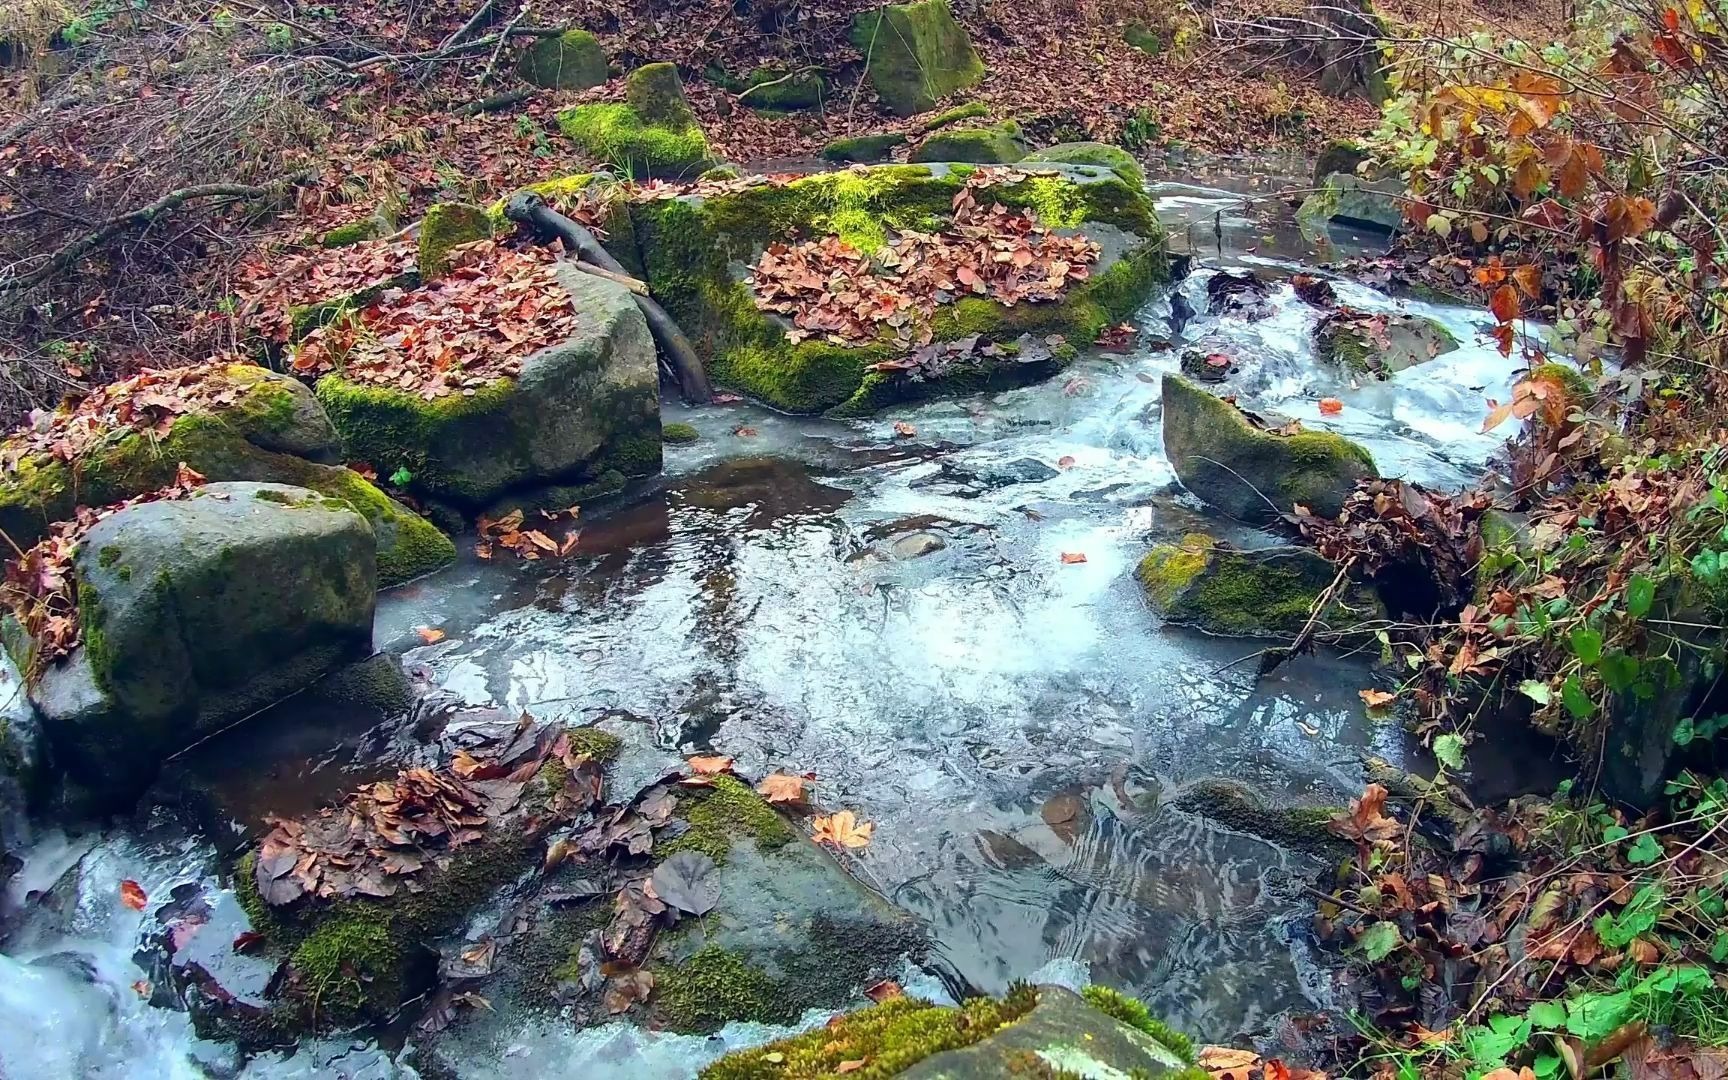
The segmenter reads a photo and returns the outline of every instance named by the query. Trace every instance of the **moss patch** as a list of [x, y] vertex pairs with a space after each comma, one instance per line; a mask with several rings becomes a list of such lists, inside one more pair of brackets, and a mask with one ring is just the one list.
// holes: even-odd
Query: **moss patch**
[[655, 855], [662, 858], [684, 850], [701, 851], [723, 865], [738, 838], [749, 838], [765, 853], [797, 840], [797, 834], [772, 807], [747, 785], [731, 776], [716, 776], [710, 788], [680, 789], [678, 812], [688, 826], [683, 834], [663, 845], [657, 845]]
[[700, 436], [697, 430], [690, 424], [678, 422], [664, 424], [662, 428], [662, 442], [676, 444], [687, 444], [699, 441]]
[[450, 249], [459, 245], [485, 239], [493, 235], [494, 222], [484, 208], [466, 203], [434, 204], [427, 210], [419, 231], [417, 267], [422, 281], [429, 281], [441, 276], [448, 267]]
[[973, 101], [938, 113], [923, 123], [923, 130], [929, 132], [958, 122], [962, 120], [982, 117], [988, 114], [988, 107], [982, 102]]
[[886, 159], [894, 148], [907, 142], [904, 134], [889, 133], [834, 139], [822, 149], [821, 155], [825, 160], [841, 163], [875, 163]]
[[551, 89], [578, 90], [600, 85], [608, 79], [608, 63], [604, 50], [593, 34], [579, 29], [571, 29], [556, 37], [542, 38], [524, 53], [517, 65], [517, 75], [533, 86]]
[[759, 67], [751, 73], [738, 93], [739, 101], [753, 109], [785, 112], [820, 107], [828, 93], [828, 85], [819, 73], [807, 70], [791, 72], [769, 67]]
[[1143, 1002], [1106, 986], [1094, 984], [1084, 988], [1081, 995], [1086, 1002], [1102, 1012], [1150, 1036], [1172, 1051], [1190, 1066], [1198, 1061], [1191, 1040], [1151, 1014]]
[[558, 114], [560, 129], [593, 157], [630, 176], [645, 174], [678, 175], [699, 173], [710, 159], [707, 141], [688, 105], [673, 64], [649, 64], [632, 72], [626, 82], [626, 104], [602, 103], [575, 106]]
[[1145, 175], [1139, 164], [1131, 154], [1119, 147], [1097, 142], [1075, 142], [1055, 145], [1029, 154], [1023, 159], [1023, 163], [1048, 162], [1088, 165], [1111, 169], [1125, 182], [1137, 188], [1145, 187]]
[[932, 135], [912, 152], [911, 161], [918, 162], [1011, 163], [1021, 160], [1026, 154], [1019, 140], [1020, 133], [1018, 125], [1009, 122], [990, 128], [953, 128], [940, 131]]
[[[1211, 537], [1196, 533], [1185, 536], [1180, 543], [1159, 545], [1142, 560], [1135, 574], [1150, 601], [1167, 621], [1194, 626], [1208, 633], [1251, 636], [1292, 636], [1305, 625], [1316, 600], [1331, 582], [1337, 570], [1322, 557], [1305, 548], [1276, 548], [1245, 551], [1217, 543]], [[1351, 588], [1321, 616], [1351, 623], [1383, 612], [1377, 600], [1363, 590]]]
[[400, 997], [401, 966], [398, 961], [399, 949], [385, 925], [356, 917], [329, 921], [307, 936], [293, 952], [289, 962], [301, 981], [299, 989], [314, 1020], [321, 1014], [336, 1019], [360, 1015], [369, 999], [389, 1000]]
[[1173, 606], [1181, 594], [1207, 566], [1215, 541], [1205, 534], [1194, 533], [1186, 535], [1180, 543], [1158, 545], [1137, 564], [1136, 576], [1142, 587], [1159, 606], [1167, 609]]
[[1001, 1000], [974, 998], [956, 1007], [944, 1007], [904, 996], [838, 1018], [825, 1027], [760, 1047], [736, 1052], [706, 1067], [700, 1074], [701, 1080], [761, 1080], [768, 1077], [801, 1080], [833, 1075], [842, 1062], [865, 1061], [863, 1066], [846, 1074], [864, 1080], [891, 1077], [937, 1053], [974, 1045], [1026, 1015], [1037, 1003], [1036, 991], [1021, 983]]
[[867, 76], [883, 104], [896, 115], [909, 116], [931, 110], [940, 98], [981, 81], [986, 68], [964, 31], [955, 20], [947, 0], [922, 0], [914, 3], [889, 5], [855, 16], [850, 33], [851, 43], [865, 56]]

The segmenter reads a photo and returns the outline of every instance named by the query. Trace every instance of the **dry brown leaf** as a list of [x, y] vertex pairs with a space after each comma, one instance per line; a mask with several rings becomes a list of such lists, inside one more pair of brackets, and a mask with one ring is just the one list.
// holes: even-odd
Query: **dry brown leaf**
[[801, 804], [805, 798], [805, 786], [807, 782], [804, 777], [782, 773], [775, 773], [767, 776], [758, 784], [756, 789], [770, 804]]
[[857, 849], [865, 847], [871, 840], [874, 828], [874, 823], [859, 823], [851, 810], [843, 810], [833, 815], [816, 818], [813, 822], [815, 841], [831, 844], [838, 848], [848, 848]]
[[1080, 564], [1088, 562], [1087, 557], [1084, 553], [1076, 552], [1062, 552], [1060, 558], [1062, 564]]
[[687, 762], [696, 773], [701, 776], [712, 776], [726, 772], [731, 769], [735, 759], [729, 756], [716, 755], [706, 756], [699, 755], [687, 758]]
[[435, 644], [445, 639], [446, 635], [445, 630], [426, 626], [416, 626], [415, 632], [425, 645]]

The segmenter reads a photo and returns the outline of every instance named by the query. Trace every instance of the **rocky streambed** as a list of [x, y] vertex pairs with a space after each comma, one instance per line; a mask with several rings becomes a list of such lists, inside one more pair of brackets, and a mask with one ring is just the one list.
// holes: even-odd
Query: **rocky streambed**
[[[1327, 283], [1355, 314], [1345, 328], [1300, 293], [1305, 250], [1293, 226], [1239, 218], [1236, 197], [1210, 180], [1153, 185], [1159, 218], [1202, 259], [1136, 311], [1115, 350], [1086, 352], [1043, 381], [896, 406], [864, 420], [790, 416], [741, 401], [693, 409], [662, 402], [665, 472], [609, 502], [588, 502], [557, 557], [524, 562], [459, 535], [455, 563], [379, 596], [372, 618], [376, 657], [171, 760], [132, 816], [104, 832], [39, 819], [0, 838], [23, 857], [9, 876], [0, 977], [0, 1061], [7, 1076], [680, 1076], [886, 997], [831, 1040], [884, 1070], [915, 1029], [925, 1052], [972, 1053], [959, 1075], [1000, 1075], [1001, 1063], [953, 1032], [1053, 1033], [1001, 1053], [1038, 1053], [1088, 1025], [1127, 1068], [1182, 1069], [1179, 1041], [1114, 998], [1015, 991], [1016, 984], [1118, 987], [1178, 1030], [1209, 1042], [1277, 1039], [1289, 1017], [1341, 1007], [1334, 966], [1309, 945], [1302, 888], [1328, 865], [1325, 813], [1359, 791], [1370, 760], [1423, 768], [1403, 731], [1362, 712], [1372, 648], [1328, 650], [1255, 677], [1256, 639], [1205, 635], [1138, 569], [1162, 543], [1181, 564], [1199, 534], [1224, 551], [1260, 553], [1279, 542], [1179, 487], [1164, 425], [1175, 397], [1220, 380], [1244, 407], [1355, 441], [1380, 473], [1454, 489], [1475, 479], [1496, 442], [1479, 432], [1484, 397], [1506, 397], [1511, 370], [1484, 336], [1486, 312]], [[868, 844], [832, 852], [811, 842], [809, 815], [770, 806], [750, 783], [774, 773], [804, 777], [811, 810], [872, 824]], [[1421, 326], [1397, 370], [1367, 369], [1335, 341], [1364, 326], [1377, 346], [1387, 326]], [[1541, 783], [1527, 761], [1500, 777], [1487, 746], [1471, 759], [1481, 784]], [[940, 1009], [976, 992], [994, 996], [963, 1021]], [[750, 329], [731, 327], [732, 365], [747, 372]], [[793, 1041], [761, 1054], [820, 1055], [830, 1046]], [[821, 350], [804, 349], [798, 370], [820, 373]], [[1228, 560], [1175, 583], [1192, 592]], [[1244, 292], [1220, 276], [1246, 270], [1259, 280]], [[839, 404], [858, 393], [853, 383], [822, 391]], [[31, 723], [20, 692], [7, 722]]]

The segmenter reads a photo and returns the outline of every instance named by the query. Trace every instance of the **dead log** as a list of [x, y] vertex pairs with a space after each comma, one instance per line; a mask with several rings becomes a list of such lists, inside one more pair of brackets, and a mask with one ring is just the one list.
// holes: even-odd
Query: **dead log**
[[[540, 195], [524, 191], [512, 196], [506, 204], [506, 217], [544, 236], [558, 238], [577, 256], [578, 264], [587, 263], [609, 272], [610, 277], [633, 281], [620, 263], [603, 248], [590, 230], [550, 207]], [[701, 360], [675, 321], [651, 296], [637, 295], [636, 301], [685, 399], [695, 404], [711, 401], [712, 391]]]

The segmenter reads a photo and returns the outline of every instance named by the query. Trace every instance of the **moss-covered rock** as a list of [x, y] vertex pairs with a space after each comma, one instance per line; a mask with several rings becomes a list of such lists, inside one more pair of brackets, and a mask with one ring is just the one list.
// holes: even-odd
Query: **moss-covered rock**
[[1132, 47], [1152, 56], [1157, 56], [1165, 52], [1166, 42], [1161, 34], [1142, 23], [1134, 22], [1124, 27], [1123, 40]]
[[1334, 174], [1356, 175], [1360, 165], [1369, 160], [1371, 155], [1361, 144], [1349, 139], [1334, 139], [1327, 143], [1316, 157], [1313, 179], [1316, 186], [1323, 185], [1326, 179]]
[[1385, 379], [1400, 371], [1457, 349], [1459, 344], [1455, 336], [1440, 323], [1427, 317], [1405, 314], [1366, 316], [1353, 312], [1335, 312], [1322, 319], [1315, 329], [1316, 350], [1320, 358], [1351, 377]]
[[[637, 232], [651, 289], [707, 358], [712, 378], [789, 412], [862, 414], [914, 396], [1009, 386], [1054, 374], [1065, 362], [1020, 363], [1011, 359], [960, 364], [945, 378], [920, 384], [868, 368], [898, 354], [889, 341], [840, 346], [821, 340], [787, 342], [783, 323], [758, 310], [743, 276], [767, 244], [792, 236], [834, 233], [859, 250], [875, 250], [888, 240], [887, 229], [938, 229], [952, 214], [952, 203], [968, 172], [957, 168], [889, 165], [806, 177], [781, 185], [763, 185], [704, 199], [659, 200], [636, 207]], [[938, 308], [932, 326], [936, 340], [949, 341], [975, 334], [1007, 343], [1026, 333], [1086, 342], [1136, 309], [1167, 276], [1163, 231], [1146, 197], [1103, 168], [1054, 165], [1046, 172], [989, 189], [990, 198], [1009, 206], [1030, 208], [1050, 227], [1079, 230], [1100, 243], [1103, 254], [1090, 279], [1057, 302], [1004, 306], [979, 297]]]
[[913, 151], [910, 160], [914, 162], [949, 162], [1003, 164], [1019, 161], [1025, 156], [1018, 125], [1010, 121], [990, 128], [948, 128], [931, 135]]
[[1373, 459], [1365, 449], [1343, 437], [1330, 432], [1305, 432], [1286, 436], [1255, 428], [1237, 407], [1212, 395], [1180, 375], [1166, 374], [1162, 382], [1162, 420], [1164, 449], [1180, 482], [1196, 497], [1238, 519], [1253, 523], [1269, 523], [1298, 503], [1324, 518], [1336, 516], [1358, 480], [1376, 475]]
[[947, 0], [919, 0], [913, 3], [884, 6], [855, 16], [850, 33], [851, 43], [865, 56], [866, 74], [883, 105], [896, 115], [909, 116], [930, 110], [940, 98], [980, 82], [986, 69], [965, 32], [955, 20]]
[[352, 382], [337, 372], [322, 377], [315, 390], [353, 457], [367, 461], [382, 474], [406, 468], [413, 488], [464, 508], [477, 509], [512, 490], [558, 484], [589, 484], [613, 472], [622, 477], [651, 475], [660, 469], [657, 370], [648, 328], [630, 293], [617, 284], [562, 267], [557, 275], [583, 317], [575, 337], [528, 357], [517, 379], [501, 379], [472, 396], [452, 395], [428, 402], [413, 394]]
[[1104, 988], [1088, 987], [1083, 997], [1058, 986], [1029, 987], [1021, 983], [1001, 999], [973, 998], [958, 1006], [938, 1006], [916, 998], [898, 997], [841, 1017], [820, 1029], [729, 1055], [703, 1070], [700, 1080], [809, 1080], [836, 1075], [845, 1062], [863, 1062], [848, 1068], [848, 1074], [871, 1080], [889, 1077], [917, 1077], [947, 1080], [996, 1080], [1003, 1077], [1181, 1077], [1200, 1076], [1188, 1041], [1148, 1015], [1143, 1004]]
[[20, 634], [5, 635], [19, 669], [37, 672], [28, 689], [61, 762], [83, 782], [97, 784], [108, 806], [122, 805], [143, 790], [163, 758], [297, 690], [369, 650], [376, 585], [373, 531], [364, 518], [345, 505], [306, 489], [270, 484], [210, 483], [186, 498], [133, 505], [91, 527], [73, 559], [83, 643], [68, 658], [37, 666]]
[[[1293, 547], [1241, 550], [1194, 532], [1177, 543], [1158, 545], [1142, 559], [1135, 574], [1150, 602], [1167, 622], [1193, 626], [1212, 634], [1293, 638], [1305, 625], [1315, 602], [1335, 578], [1338, 568], [1308, 548]], [[1337, 632], [1383, 612], [1371, 595], [1347, 589], [1321, 614], [1317, 627], [1321, 633]]]
[[1368, 180], [1351, 173], [1338, 172], [1329, 175], [1320, 185], [1319, 190], [1309, 195], [1297, 211], [1297, 221], [1309, 232], [1326, 224], [1391, 233], [1404, 227], [1403, 200], [1407, 193], [1404, 183], [1396, 179]]
[[931, 132], [967, 119], [979, 118], [987, 115], [989, 109], [983, 102], [973, 101], [937, 113], [922, 123], [922, 131]]
[[260, 367], [236, 364], [223, 369], [237, 391], [234, 401], [180, 416], [165, 436], [120, 430], [74, 461], [28, 457], [0, 479], [0, 529], [22, 547], [43, 537], [50, 523], [69, 518], [77, 505], [103, 506], [137, 496], [172, 483], [181, 462], [212, 481], [257, 481], [305, 487], [342, 501], [366, 517], [375, 530], [379, 585], [389, 587], [433, 570], [455, 559], [454, 546], [438, 529], [350, 469], [320, 463], [340, 459], [341, 440], [317, 398], [298, 381]]
[[789, 71], [767, 66], [755, 69], [745, 81], [738, 93], [739, 101], [753, 109], [787, 112], [821, 107], [828, 93], [828, 85], [820, 73], [806, 68]]
[[898, 133], [886, 133], [842, 138], [831, 141], [821, 150], [821, 155], [825, 160], [841, 163], [860, 163], [869, 164], [886, 160], [894, 148], [907, 142], [906, 136]]
[[695, 176], [708, 166], [709, 145], [689, 106], [674, 64], [655, 62], [632, 71], [626, 81], [626, 102], [578, 105], [557, 114], [561, 130], [594, 158], [629, 176]]
[[555, 37], [541, 38], [522, 54], [516, 69], [518, 76], [533, 86], [550, 89], [578, 90], [600, 85], [608, 79], [608, 62], [604, 50], [592, 33], [578, 29], [571, 29]]
[[1111, 169], [1125, 182], [1135, 187], [1144, 187], [1146, 182], [1144, 171], [1132, 155], [1119, 147], [1097, 142], [1074, 142], [1054, 145], [1031, 153], [1022, 159], [1022, 164], [1049, 162], [1100, 166]]
[[379, 238], [388, 234], [390, 227], [388, 222], [382, 216], [373, 215], [363, 219], [330, 229], [319, 237], [319, 245], [327, 249], [332, 249], [350, 246], [367, 240]]
[[699, 441], [700, 437], [699, 432], [690, 424], [678, 422], [662, 425], [662, 441], [669, 444], [687, 444]]
[[441, 276], [448, 267], [450, 250], [457, 246], [493, 236], [495, 222], [483, 207], [464, 203], [441, 203], [429, 207], [421, 224], [418, 237], [417, 270], [422, 281], [431, 281]]
[[1348, 811], [1348, 807], [1327, 805], [1274, 806], [1267, 803], [1248, 785], [1230, 779], [1203, 779], [1184, 786], [1170, 804], [1177, 809], [1205, 817], [1234, 830], [1264, 839], [1289, 849], [1323, 855], [1336, 854], [1353, 846], [1330, 831], [1330, 822]]

